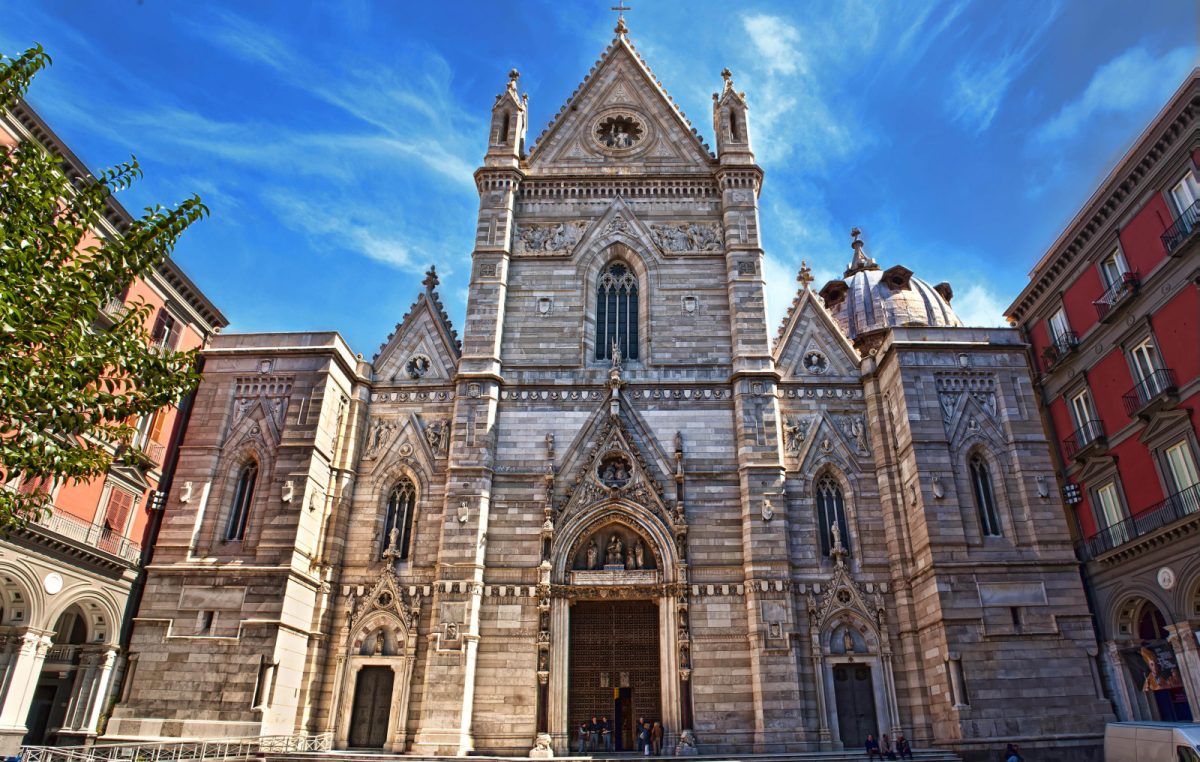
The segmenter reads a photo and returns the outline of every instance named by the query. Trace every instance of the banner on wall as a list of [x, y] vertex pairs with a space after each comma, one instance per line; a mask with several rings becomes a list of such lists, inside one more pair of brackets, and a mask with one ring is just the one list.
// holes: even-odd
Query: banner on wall
[[1169, 643], [1162, 641], [1143, 641], [1141, 645], [1130, 648], [1122, 649], [1122, 654], [1133, 677], [1140, 682], [1142, 691], [1147, 692], [1182, 689], [1182, 681], [1174, 652]]

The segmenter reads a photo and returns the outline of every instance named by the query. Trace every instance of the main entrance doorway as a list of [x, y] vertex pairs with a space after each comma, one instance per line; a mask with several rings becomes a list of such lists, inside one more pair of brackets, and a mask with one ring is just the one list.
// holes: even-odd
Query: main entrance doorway
[[394, 675], [392, 668], [385, 666], [364, 666], [359, 671], [357, 676], [348, 742], [349, 747], [370, 748], [383, 748], [387, 739]]
[[651, 601], [580, 601], [572, 606], [570, 617], [568, 728], [572, 751], [577, 751], [580, 725], [591, 721], [592, 717], [608, 717], [613, 729], [613, 743], [616, 751], [633, 751], [636, 747], [636, 720], [662, 721], [658, 605]]
[[862, 748], [868, 734], [877, 735], [873, 683], [870, 666], [857, 664], [839, 664], [832, 667], [836, 700], [837, 718], [840, 739], [845, 748]]

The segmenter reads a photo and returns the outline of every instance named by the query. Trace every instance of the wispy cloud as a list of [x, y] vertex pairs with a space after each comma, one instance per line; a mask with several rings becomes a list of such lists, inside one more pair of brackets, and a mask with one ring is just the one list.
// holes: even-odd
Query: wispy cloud
[[798, 30], [782, 18], [763, 14], [743, 16], [743, 26], [762, 59], [766, 64], [767, 74], [776, 74], [791, 75], [803, 70], [803, 57], [796, 45], [801, 41]]
[[[968, 130], [979, 134], [988, 129], [1012, 86], [1034, 59], [1041, 39], [1056, 19], [1061, 9], [1058, 1], [1032, 7], [1030, 17], [1034, 26], [1001, 43], [999, 52], [988, 44], [982, 51], [961, 61], [951, 74], [951, 91], [945, 104], [948, 114]], [[984, 42], [988, 42], [995, 34], [984, 34]]]
[[1032, 138], [1035, 143], [1050, 144], [1071, 140], [1094, 119], [1114, 114], [1148, 111], [1164, 103], [1195, 62], [1195, 49], [1179, 47], [1157, 56], [1144, 43], [1127, 50], [1099, 67], [1082, 93], [1066, 104], [1052, 117], [1035, 129]]
[[1003, 313], [1005, 303], [995, 294], [985, 286], [975, 282], [962, 294], [953, 300], [953, 307], [962, 322], [968, 326], [993, 327], [1006, 325]]

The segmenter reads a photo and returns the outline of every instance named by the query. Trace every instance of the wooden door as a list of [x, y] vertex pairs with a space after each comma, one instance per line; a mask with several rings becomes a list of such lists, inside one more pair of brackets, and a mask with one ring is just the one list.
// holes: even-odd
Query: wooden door
[[360, 669], [357, 676], [348, 743], [350, 747], [371, 748], [383, 748], [387, 740], [394, 676], [393, 670], [386, 666], [368, 666]]
[[876, 727], [876, 721], [873, 686], [870, 667], [865, 665], [847, 664], [833, 666], [833, 672], [839, 734], [844, 747], [862, 749], [868, 733], [879, 739], [879, 732]]

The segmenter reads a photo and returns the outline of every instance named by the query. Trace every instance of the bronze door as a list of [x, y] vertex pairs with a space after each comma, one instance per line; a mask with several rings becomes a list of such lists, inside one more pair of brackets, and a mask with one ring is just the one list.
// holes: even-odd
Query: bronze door
[[348, 743], [350, 747], [381, 748], [386, 744], [394, 677], [393, 670], [386, 666], [367, 666], [360, 669], [357, 676]]
[[578, 730], [581, 724], [606, 716], [613, 727], [613, 739], [616, 750], [634, 750], [636, 733], [634, 728], [637, 718], [662, 721], [658, 605], [652, 601], [579, 601], [572, 606], [570, 623], [568, 727], [573, 750], [577, 749]]
[[875, 726], [876, 722], [873, 685], [870, 667], [865, 665], [841, 664], [833, 667], [834, 686], [836, 699], [837, 717], [840, 738], [845, 748], [862, 748], [869, 733], [879, 738], [879, 733]]

